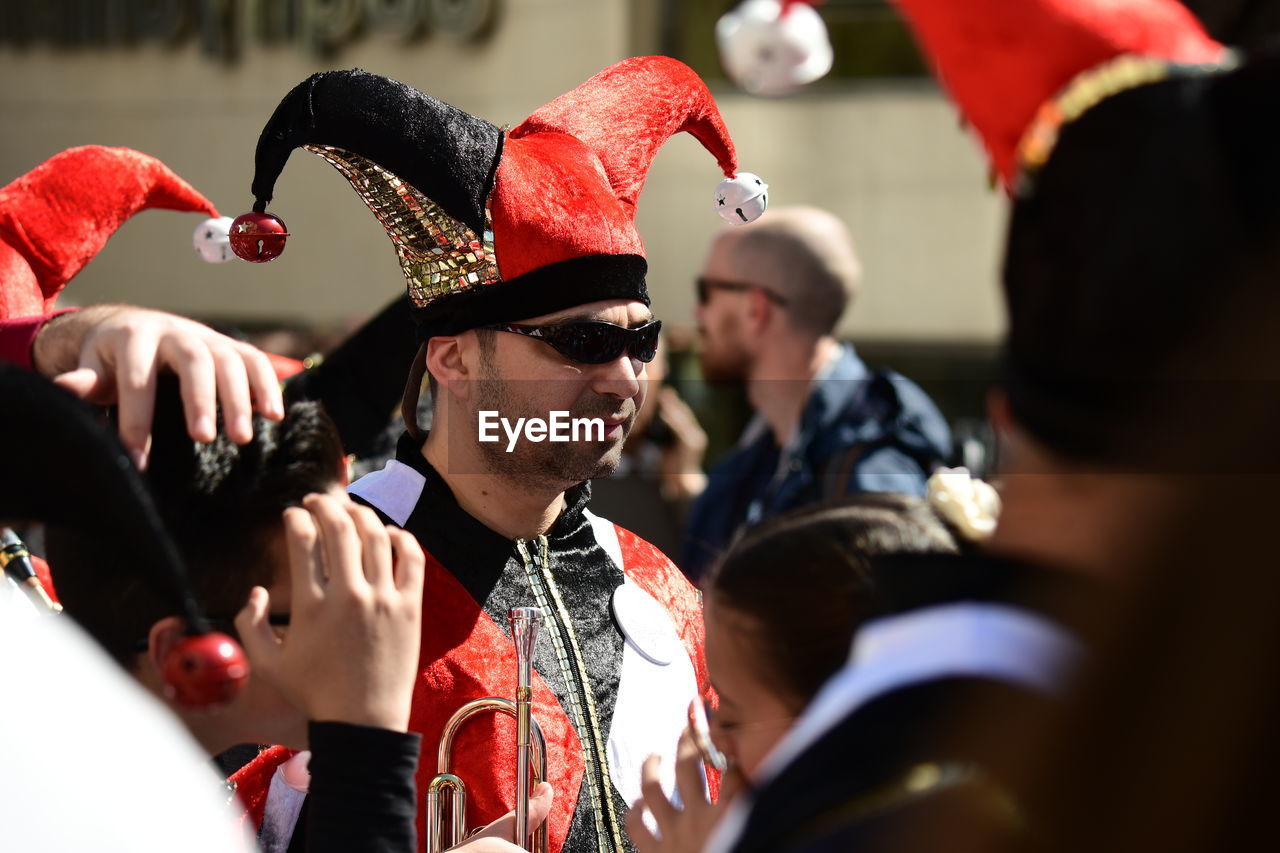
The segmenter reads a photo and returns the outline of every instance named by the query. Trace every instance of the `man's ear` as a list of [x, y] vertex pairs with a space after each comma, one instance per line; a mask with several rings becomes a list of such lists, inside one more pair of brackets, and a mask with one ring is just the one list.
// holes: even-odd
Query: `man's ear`
[[469, 397], [469, 379], [473, 377], [466, 356], [466, 347], [462, 335], [455, 336], [437, 336], [430, 338], [427, 345], [426, 366], [428, 371], [441, 388], [448, 390], [454, 397], [465, 400]]
[[148, 680], [162, 686], [164, 663], [171, 649], [186, 636], [186, 622], [179, 616], [168, 616], [159, 620], [152, 625], [148, 633], [148, 648], [145, 658], [149, 676]]
[[765, 292], [757, 289], [746, 291], [747, 303], [747, 317], [748, 327], [753, 333], [757, 333], [765, 328], [773, 318], [773, 312], [776, 306], [771, 302]]

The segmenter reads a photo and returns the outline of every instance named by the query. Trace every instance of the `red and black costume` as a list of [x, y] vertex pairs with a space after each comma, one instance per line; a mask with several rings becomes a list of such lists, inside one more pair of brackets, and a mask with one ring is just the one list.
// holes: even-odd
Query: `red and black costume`
[[[461, 703], [478, 697], [515, 695], [515, 658], [506, 618], [508, 608], [536, 603], [546, 610], [545, 635], [535, 654], [534, 712], [548, 743], [549, 779], [558, 797], [549, 824], [551, 849], [622, 849], [621, 817], [638, 794], [640, 764], [651, 752], [671, 756], [689, 701], [707, 690], [706, 673], [701, 659], [702, 629], [698, 596], [674, 565], [652, 545], [588, 511], [589, 487], [586, 483], [566, 492], [566, 507], [545, 538], [513, 541], [493, 532], [460, 508], [442, 477], [423, 459], [418, 443], [406, 434], [388, 467], [354, 483], [351, 493], [417, 536], [429, 554], [424, 593], [429, 609], [421, 652], [422, 677], [416, 690], [411, 728], [423, 735], [424, 754], [419, 771], [420, 790], [436, 772], [434, 756], [444, 724]], [[486, 716], [467, 724], [455, 743], [453, 767], [468, 783], [469, 825], [475, 827], [513, 808], [515, 755], [513, 722]], [[628, 633], [611, 606], [616, 590], [624, 585], [658, 602], [642, 629]]]
[[[262, 261], [280, 253], [282, 224], [264, 211], [291, 150], [304, 146], [342, 173], [388, 232], [401, 262], [420, 341], [496, 323], [509, 323], [601, 300], [624, 299], [649, 303], [643, 246], [633, 220], [647, 170], [659, 147], [675, 132], [690, 132], [712, 153], [738, 195], [720, 192], [715, 201], [745, 222], [766, 205], [763, 181], [736, 177], [735, 149], [703, 81], [682, 63], [661, 56], [627, 60], [601, 72], [507, 131], [396, 81], [357, 70], [316, 74], [288, 93], [264, 129], [256, 152], [255, 212], [238, 219], [230, 237], [240, 256]], [[352, 484], [351, 493], [418, 537], [428, 553], [420, 676], [411, 724], [424, 738], [418, 780], [420, 793], [435, 773], [437, 743], [446, 720], [466, 701], [515, 693], [515, 659], [506, 618], [508, 607], [536, 605], [545, 611], [544, 638], [535, 655], [534, 711], [548, 743], [549, 780], [557, 792], [548, 828], [552, 851], [627, 850], [622, 813], [639, 795], [639, 766], [650, 753], [663, 754], [669, 769], [688, 704], [707, 691], [698, 595], [667, 557], [643, 540], [588, 511], [589, 485], [569, 489], [564, 510], [545, 538], [514, 542], [487, 528], [459, 507], [445, 479], [423, 458], [421, 433], [411, 427], [387, 467]], [[515, 733], [509, 719], [481, 718], [465, 726], [456, 743], [453, 770], [468, 781], [468, 826], [480, 826], [514, 808]]]

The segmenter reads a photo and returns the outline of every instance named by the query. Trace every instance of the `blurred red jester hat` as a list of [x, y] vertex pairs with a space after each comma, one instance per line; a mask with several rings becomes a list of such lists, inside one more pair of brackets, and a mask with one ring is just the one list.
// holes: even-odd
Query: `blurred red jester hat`
[[1193, 14], [1177, 0], [974, 0], [899, 0], [898, 4], [940, 80], [980, 138], [1003, 185], [1011, 190], [1020, 171], [1037, 169], [1048, 159], [1060, 128], [1108, 96], [1175, 74], [1178, 66], [1214, 66], [1225, 60], [1225, 47], [1208, 36]]
[[120, 226], [138, 212], [152, 208], [204, 213], [208, 218], [194, 232], [195, 248], [207, 262], [228, 261], [227, 232], [231, 219], [220, 216], [212, 203], [162, 162], [141, 152], [127, 148], [87, 145], [62, 151], [0, 189], [0, 319], [46, 314], [54, 309], [58, 295], [72, 278], [93, 259]]

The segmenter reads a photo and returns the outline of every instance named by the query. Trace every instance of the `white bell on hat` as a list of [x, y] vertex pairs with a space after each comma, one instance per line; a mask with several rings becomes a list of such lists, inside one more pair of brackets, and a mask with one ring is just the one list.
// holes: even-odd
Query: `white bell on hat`
[[769, 186], [757, 175], [747, 172], [739, 172], [735, 178], [723, 180], [716, 189], [714, 205], [717, 213], [728, 222], [741, 225], [758, 219], [767, 209]]
[[229, 261], [235, 257], [230, 247], [229, 234], [232, 218], [225, 217], [205, 219], [193, 232], [193, 244], [196, 251], [204, 261], [211, 263], [221, 263]]
[[788, 94], [824, 76], [832, 68], [833, 52], [825, 24], [816, 10], [808, 3], [779, 0], [747, 0], [721, 16], [716, 25], [716, 39], [722, 63], [729, 77], [744, 90], [755, 95], [776, 96]]

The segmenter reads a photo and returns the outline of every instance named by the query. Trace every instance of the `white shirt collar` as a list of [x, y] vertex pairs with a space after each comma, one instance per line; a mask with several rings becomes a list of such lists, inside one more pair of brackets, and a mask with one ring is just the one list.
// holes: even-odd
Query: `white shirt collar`
[[[1081, 653], [1079, 643], [1065, 631], [1044, 618], [1004, 604], [957, 603], [926, 608], [869, 622], [856, 633], [849, 663], [827, 682], [789, 731], [762, 762], [757, 783], [761, 785], [778, 775], [787, 765], [852, 712], [877, 697], [910, 685], [948, 677], [981, 677], [1018, 685], [1045, 694], [1059, 691]], [[745, 794], [732, 804], [707, 843], [706, 853], [729, 851], [743, 830], [751, 807]]]

